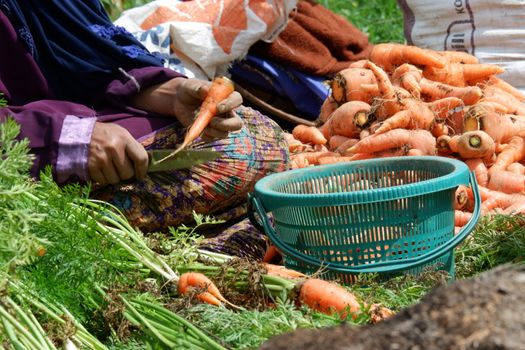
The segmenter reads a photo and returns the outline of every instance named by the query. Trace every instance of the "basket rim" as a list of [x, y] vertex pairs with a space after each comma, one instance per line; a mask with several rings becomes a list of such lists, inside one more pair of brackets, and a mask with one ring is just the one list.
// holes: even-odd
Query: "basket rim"
[[[254, 189], [254, 195], [260, 199], [268, 212], [284, 206], [290, 206], [290, 201], [295, 206], [326, 206], [370, 203], [418, 196], [450, 189], [462, 185], [469, 185], [469, 168], [464, 162], [451, 158], [436, 156], [403, 156], [397, 157], [363, 160], [318, 166], [292, 170], [268, 175], [257, 182]], [[436, 178], [403, 185], [381, 188], [369, 189], [347, 192], [316, 194], [293, 194], [280, 192], [272, 189], [276, 181], [301, 179], [306, 180], [320, 173], [335, 173], [350, 168], [363, 168], [380, 163], [393, 165], [408, 162], [444, 163], [451, 166], [452, 171]]]

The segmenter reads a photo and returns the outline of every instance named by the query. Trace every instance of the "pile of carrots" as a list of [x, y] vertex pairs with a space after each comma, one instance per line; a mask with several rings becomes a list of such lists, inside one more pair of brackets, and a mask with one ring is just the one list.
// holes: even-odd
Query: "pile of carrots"
[[[505, 71], [499, 66], [479, 63], [476, 57], [463, 52], [437, 51], [399, 44], [385, 43], [374, 47], [368, 60], [356, 61], [330, 79], [331, 92], [322, 105], [316, 126], [299, 125], [286, 135], [291, 156], [293, 168], [391, 156], [434, 155], [456, 158], [463, 161], [475, 172], [483, 202], [482, 213], [525, 214], [525, 103], [525, 95], [497, 76]], [[471, 217], [473, 198], [470, 188], [461, 187], [457, 189], [456, 208], [456, 228], [462, 227]]]

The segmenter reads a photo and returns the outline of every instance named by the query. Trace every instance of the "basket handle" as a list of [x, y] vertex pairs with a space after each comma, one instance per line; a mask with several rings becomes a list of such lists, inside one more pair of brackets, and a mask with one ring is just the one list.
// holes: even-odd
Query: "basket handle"
[[260, 223], [256, 220], [252, 210], [249, 211], [250, 219], [255, 227], [262, 229], [267, 233], [272, 243], [285, 254], [287, 254], [298, 260], [302, 261], [318, 268], [327, 267], [334, 272], [347, 273], [371, 273], [394, 272], [411, 269], [436, 259], [448, 252], [462, 242], [475, 226], [480, 217], [481, 207], [481, 199], [474, 172], [471, 171], [469, 175], [470, 179], [470, 185], [473, 191], [475, 205], [472, 217], [469, 221], [451, 240], [439, 247], [427, 253], [417, 257], [401, 260], [391, 260], [351, 267], [337, 263], [321, 261], [294, 249], [280, 239], [277, 235], [269, 221], [265, 211], [258, 198], [252, 195], [249, 196], [249, 205], [257, 212], [261, 219], [262, 223]]

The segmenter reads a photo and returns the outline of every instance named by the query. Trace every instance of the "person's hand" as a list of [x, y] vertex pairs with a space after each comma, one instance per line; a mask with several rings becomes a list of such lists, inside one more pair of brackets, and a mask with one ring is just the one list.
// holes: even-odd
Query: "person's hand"
[[[175, 116], [183, 126], [187, 127], [192, 123], [197, 110], [206, 96], [211, 83], [207, 81], [196, 79], [175, 78], [168, 81], [145, 90], [135, 98], [134, 105], [140, 108], [153, 112], [169, 116]], [[242, 104], [242, 97], [238, 92], [234, 91], [230, 96], [218, 105], [218, 115], [212, 119], [210, 124], [203, 133], [203, 138], [208, 139], [227, 137], [229, 132], [240, 130], [243, 124], [241, 119], [232, 111]]]
[[148, 154], [142, 145], [132, 137], [128, 131], [117, 124], [96, 122], [94, 128], [89, 148], [88, 165], [88, 172], [90, 180], [103, 185], [108, 184], [116, 184], [121, 181], [134, 177], [138, 179], [143, 179], [147, 173], [148, 161]]

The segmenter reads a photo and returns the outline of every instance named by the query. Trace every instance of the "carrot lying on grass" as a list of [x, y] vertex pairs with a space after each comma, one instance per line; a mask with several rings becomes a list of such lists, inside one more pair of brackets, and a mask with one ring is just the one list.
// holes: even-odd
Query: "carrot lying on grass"
[[195, 297], [202, 302], [217, 306], [221, 305], [224, 303], [237, 308], [237, 306], [231, 303], [224, 298], [214, 283], [204, 274], [197, 272], [186, 272], [180, 276], [178, 283], [178, 292], [182, 295], [187, 295], [193, 291], [196, 292]]
[[334, 135], [339, 135], [354, 138], [358, 137], [361, 130], [363, 128], [370, 122], [369, 117], [371, 106], [365, 102], [359, 101], [350, 101], [343, 104], [336, 109], [332, 115], [326, 122], [318, 128], [327, 140]]
[[328, 314], [338, 313], [344, 319], [350, 315], [354, 316], [358, 314], [361, 307], [354, 295], [344, 288], [334, 283], [319, 279], [310, 278], [299, 286], [299, 300], [301, 304], [304, 304], [315, 310]]
[[172, 157], [187, 146], [198, 137], [199, 137], [206, 127], [208, 126], [212, 119], [217, 113], [217, 108], [220, 102], [226, 99], [230, 94], [234, 92], [234, 86], [232, 81], [225, 77], [218, 77], [213, 80], [206, 96], [191, 126], [187, 131], [182, 143], [177, 149], [164, 158], [157, 162], [161, 162]]
[[409, 63], [415, 65], [438, 67], [444, 67], [448, 60], [434, 51], [413, 46], [393, 43], [382, 43], [374, 46], [370, 54], [370, 60], [387, 71], [387, 72], [391, 72], [395, 67], [404, 63]]

